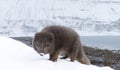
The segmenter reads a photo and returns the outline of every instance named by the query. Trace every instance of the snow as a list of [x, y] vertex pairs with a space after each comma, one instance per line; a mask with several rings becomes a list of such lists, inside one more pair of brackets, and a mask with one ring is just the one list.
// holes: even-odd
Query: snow
[[0, 36], [0, 70], [114, 70], [109, 67], [98, 67], [94, 65], [85, 65], [80, 63], [76, 61], [74, 62], [70, 62], [69, 59], [64, 60], [60, 59], [59, 58], [57, 62], [53, 62], [48, 60], [48, 55], [41, 56], [33, 50], [34, 49], [18, 41], [5, 37]]
[[0, 35], [7, 36], [32, 36], [35, 32], [40, 31], [41, 28], [48, 25], [63, 25], [68, 26], [75, 29], [79, 29], [82, 33], [83, 36], [89, 35], [87, 36], [96, 35], [94, 36], [101, 35], [120, 35], [120, 13], [120, 0], [49, 0], [51, 1], [47, 0], [0, 0]]
[[100, 32], [102, 33], [95, 32], [83, 31], [81, 31], [76, 29], [75, 31], [81, 36], [120, 36], [120, 33], [116, 32]]

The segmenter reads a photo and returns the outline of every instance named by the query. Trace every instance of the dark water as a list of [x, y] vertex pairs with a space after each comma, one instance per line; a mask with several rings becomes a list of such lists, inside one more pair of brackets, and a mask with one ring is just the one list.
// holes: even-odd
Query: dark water
[[[117, 50], [120, 50], [120, 36], [81, 36], [81, 40], [82, 44], [87, 46], [96, 47], [103, 49]], [[27, 45], [31, 46], [32, 38], [33, 37], [11, 37], [13, 38], [27, 44]]]
[[97, 47], [103, 49], [117, 50], [120, 50], [120, 36], [81, 36], [81, 41], [83, 45], [92, 46], [93, 47]]

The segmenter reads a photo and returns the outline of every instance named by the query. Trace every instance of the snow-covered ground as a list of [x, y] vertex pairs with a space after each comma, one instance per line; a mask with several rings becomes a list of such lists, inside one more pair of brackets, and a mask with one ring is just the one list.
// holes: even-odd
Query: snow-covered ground
[[99, 67], [92, 65], [85, 65], [80, 63], [76, 61], [74, 62], [70, 62], [69, 59], [64, 60], [60, 59], [59, 58], [57, 62], [53, 62], [48, 60], [48, 55], [41, 56], [32, 49], [34, 48], [31, 48], [28, 46], [20, 42], [9, 38], [3, 37], [0, 36], [0, 70], [114, 70], [109, 67]]
[[48, 25], [63, 25], [68, 26], [75, 29], [81, 31], [79, 32], [83, 32], [80, 34], [84, 36], [97, 35], [120, 35], [120, 0], [0, 0], [0, 35], [7, 36], [32, 36], [35, 32], [40, 31], [41, 28]]

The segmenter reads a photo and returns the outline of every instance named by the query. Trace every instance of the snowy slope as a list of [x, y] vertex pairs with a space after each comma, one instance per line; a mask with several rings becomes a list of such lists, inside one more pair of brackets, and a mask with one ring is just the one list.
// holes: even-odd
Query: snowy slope
[[64, 60], [60, 59], [59, 58], [57, 62], [53, 62], [48, 60], [48, 55], [42, 56], [39, 55], [31, 48], [22, 43], [9, 38], [4, 37], [0, 37], [0, 70], [114, 70], [108, 67], [99, 67], [92, 65], [85, 65], [80, 63], [76, 61], [75, 62], [71, 62], [68, 60]]
[[0, 35], [9, 36], [19, 36], [32, 35], [43, 27], [49, 25], [63, 25], [68, 26], [80, 31], [84, 35], [120, 35], [120, 1], [118, 0], [0, 0]]

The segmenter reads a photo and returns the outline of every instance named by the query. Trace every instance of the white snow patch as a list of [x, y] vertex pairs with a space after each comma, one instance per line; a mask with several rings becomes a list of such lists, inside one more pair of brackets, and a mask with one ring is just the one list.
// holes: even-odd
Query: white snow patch
[[22, 43], [15, 40], [9, 38], [3, 37], [0, 36], [0, 70], [114, 70], [109, 67], [99, 67], [92, 65], [85, 65], [80, 63], [76, 61], [75, 62], [71, 62], [68, 60], [64, 60], [60, 59], [59, 58], [57, 62], [53, 62], [48, 60], [49, 56], [48, 55], [42, 56], [41, 56], [33, 50], [34, 49]]

